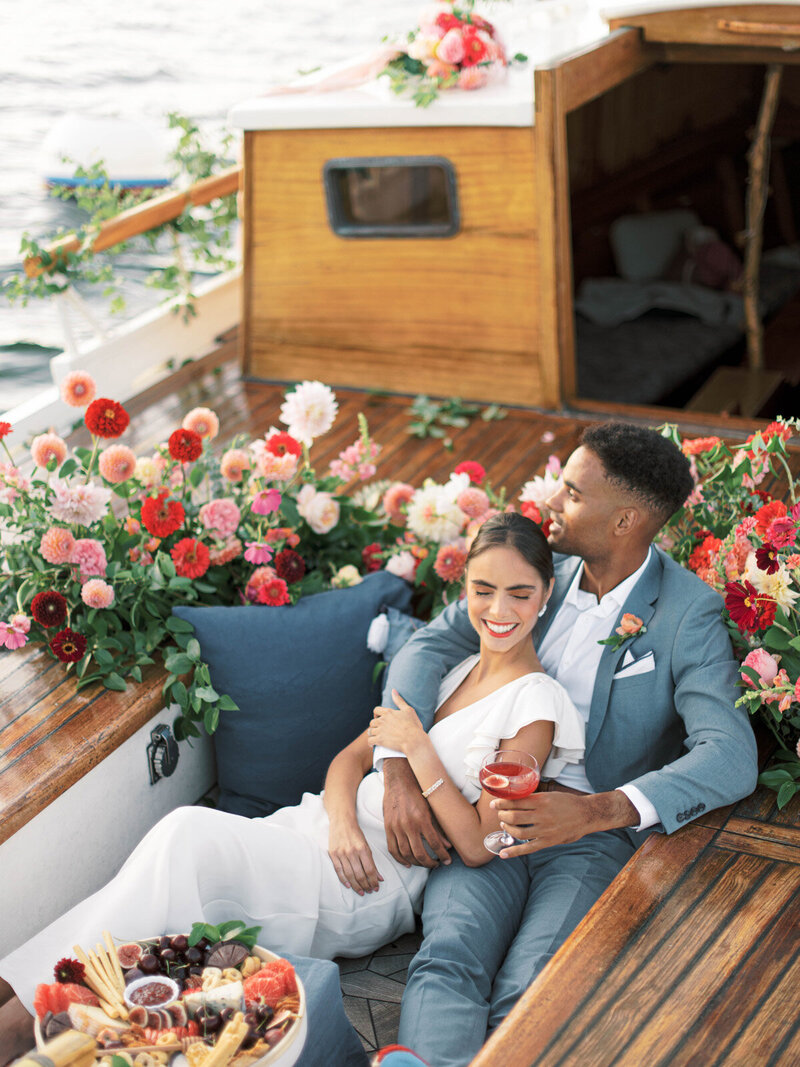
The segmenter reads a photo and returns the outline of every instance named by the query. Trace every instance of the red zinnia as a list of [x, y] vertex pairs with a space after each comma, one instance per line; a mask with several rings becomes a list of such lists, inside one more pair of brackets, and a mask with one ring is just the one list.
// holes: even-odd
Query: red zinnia
[[60, 661], [68, 663], [78, 662], [83, 656], [86, 650], [87, 640], [83, 635], [73, 631], [68, 627], [63, 630], [59, 631], [48, 645]]
[[777, 608], [777, 602], [772, 598], [768, 596], [759, 596], [759, 608], [758, 623], [759, 629], [766, 629], [772, 625], [775, 619]]
[[469, 474], [470, 482], [475, 485], [481, 485], [486, 477], [486, 470], [479, 462], [467, 460], [460, 463], [456, 466], [454, 473], [459, 474], [464, 473]]
[[537, 505], [532, 501], [523, 501], [521, 504], [521, 514], [539, 525], [542, 523], [542, 517], [541, 512]]
[[260, 587], [257, 594], [256, 601], [258, 603], [273, 606], [280, 606], [291, 603], [286, 582], [279, 577], [275, 577]]
[[144, 501], [141, 511], [141, 520], [149, 533], [156, 537], [165, 538], [171, 535], [184, 523], [185, 511], [180, 501], [168, 500], [169, 490], [162, 490], [157, 497], [149, 497]]
[[382, 554], [383, 552], [382, 546], [378, 543], [372, 543], [362, 548], [362, 560], [367, 572], [373, 572], [381, 569], [383, 562]]
[[290, 548], [284, 548], [275, 557], [273, 562], [276, 573], [289, 584], [299, 581], [304, 575], [306, 571], [306, 566], [302, 557]]
[[282, 456], [288, 453], [298, 457], [302, 455], [302, 446], [294, 437], [285, 432], [277, 432], [269, 437], [266, 441], [267, 450], [272, 454], [278, 456]]
[[130, 417], [122, 405], [115, 401], [107, 398], [97, 398], [88, 407], [85, 414], [85, 424], [93, 435], [105, 438], [112, 438], [120, 436], [126, 429], [130, 421]]
[[756, 521], [755, 530], [762, 539], [766, 536], [766, 532], [770, 524], [774, 519], [786, 516], [787, 512], [786, 505], [781, 501], [777, 500], [773, 500], [758, 509], [755, 513], [755, 517]]
[[67, 983], [82, 984], [85, 973], [85, 968], [83, 964], [76, 959], [65, 957], [57, 962], [54, 969], [54, 976], [57, 983]]
[[478, 64], [486, 58], [488, 51], [487, 45], [478, 35], [477, 29], [468, 29], [463, 32], [462, 37], [465, 53], [462, 62], [462, 67], [468, 67]]
[[178, 577], [198, 578], [205, 574], [210, 565], [210, 553], [208, 547], [200, 541], [193, 538], [183, 538], [176, 543], [171, 550], [170, 554], [175, 564]]
[[53, 590], [49, 590], [36, 594], [31, 603], [31, 613], [35, 621], [45, 627], [62, 626], [67, 617], [68, 602], [63, 595]]
[[194, 431], [181, 428], [174, 431], [168, 439], [168, 447], [170, 456], [175, 460], [183, 462], [193, 462], [202, 454], [203, 444], [201, 436]]
[[0, 440], [12, 432], [12, 425], [8, 422], [0, 421]]

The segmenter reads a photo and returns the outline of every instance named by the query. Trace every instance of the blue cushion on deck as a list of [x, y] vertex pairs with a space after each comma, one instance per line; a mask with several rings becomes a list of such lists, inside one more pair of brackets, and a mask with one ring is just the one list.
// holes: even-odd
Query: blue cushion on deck
[[222, 712], [214, 738], [220, 794], [219, 808], [246, 816], [264, 816], [282, 806], [298, 803], [303, 793], [320, 791], [331, 758], [365, 728], [381, 691], [371, 678], [380, 657], [366, 649], [366, 637], [371, 621], [383, 606], [404, 610], [409, 607], [412, 591], [409, 583], [385, 571], [377, 571], [355, 586], [305, 597], [292, 606], [177, 607], [173, 613], [193, 624], [216, 691], [232, 696], [241, 710]]

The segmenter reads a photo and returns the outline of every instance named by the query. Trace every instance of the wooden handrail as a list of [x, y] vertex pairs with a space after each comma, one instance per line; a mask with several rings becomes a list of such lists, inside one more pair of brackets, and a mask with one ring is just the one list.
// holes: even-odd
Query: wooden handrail
[[[189, 206], [201, 206], [221, 197], [237, 192], [240, 184], [241, 167], [235, 166], [213, 176], [201, 180], [186, 190], [167, 193], [125, 211], [101, 224], [90, 245], [91, 252], [99, 252], [157, 227], [178, 217]], [[59, 268], [68, 254], [81, 249], [81, 239], [75, 235], [68, 235], [51, 244], [46, 250], [52, 261], [45, 264], [40, 256], [28, 256], [24, 262], [25, 273], [32, 278]]]
[[717, 24], [718, 29], [728, 32], [741, 34], [800, 37], [800, 24], [773, 23], [720, 19]]

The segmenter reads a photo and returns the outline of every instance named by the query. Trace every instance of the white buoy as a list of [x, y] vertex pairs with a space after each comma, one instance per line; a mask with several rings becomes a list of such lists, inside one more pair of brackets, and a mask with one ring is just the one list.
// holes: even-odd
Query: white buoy
[[56, 122], [44, 139], [40, 152], [39, 171], [47, 186], [72, 187], [103, 184], [100, 179], [74, 177], [77, 167], [88, 169], [97, 164], [102, 164], [112, 184], [126, 188], [162, 187], [170, 183], [169, 142], [163, 132], [134, 120], [119, 118], [96, 118], [72, 112], [64, 115]]

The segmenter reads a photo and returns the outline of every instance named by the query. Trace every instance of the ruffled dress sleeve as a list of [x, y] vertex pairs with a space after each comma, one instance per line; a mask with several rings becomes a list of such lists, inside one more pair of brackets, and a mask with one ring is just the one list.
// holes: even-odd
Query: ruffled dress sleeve
[[487, 712], [479, 722], [465, 751], [464, 762], [468, 782], [481, 792], [478, 774], [483, 758], [496, 748], [501, 740], [512, 737], [523, 727], [533, 722], [545, 720], [554, 722], [554, 738], [550, 754], [542, 770], [543, 778], [554, 778], [562, 771], [565, 765], [578, 763], [584, 758], [585, 744], [585, 728], [583, 719], [563, 687], [551, 677], [542, 673], [535, 673], [524, 677], [498, 691]]

